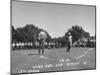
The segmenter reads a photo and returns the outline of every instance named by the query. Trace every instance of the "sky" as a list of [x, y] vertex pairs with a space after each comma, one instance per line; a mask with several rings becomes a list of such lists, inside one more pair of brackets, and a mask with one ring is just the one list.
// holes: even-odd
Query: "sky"
[[76, 5], [64, 4], [47, 3], [31, 2], [27, 2], [13, 1], [12, 4], [12, 25], [16, 28], [20, 27], [24, 27], [27, 24], [34, 24], [34, 25], [47, 31], [50, 35], [50, 36], [54, 38], [55, 37], [63, 36], [68, 30], [70, 28], [74, 25], [77, 25], [82, 26], [85, 31], [89, 32], [91, 36], [94, 36], [95, 34], [95, 7], [93, 6]]

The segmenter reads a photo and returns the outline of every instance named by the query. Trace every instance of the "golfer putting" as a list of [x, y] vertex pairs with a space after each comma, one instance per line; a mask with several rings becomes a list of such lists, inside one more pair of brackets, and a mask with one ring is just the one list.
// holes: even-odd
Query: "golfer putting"
[[45, 32], [46, 31], [40, 31], [39, 36], [38, 34], [39, 46], [39, 54], [41, 54], [41, 50], [43, 55], [44, 53], [44, 44], [46, 40], [47, 36]]

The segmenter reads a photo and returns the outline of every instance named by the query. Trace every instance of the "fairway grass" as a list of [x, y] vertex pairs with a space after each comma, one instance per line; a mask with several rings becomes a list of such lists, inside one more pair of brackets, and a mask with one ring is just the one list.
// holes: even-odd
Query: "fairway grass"
[[48, 50], [46, 49], [44, 53], [44, 55], [40, 55], [38, 54], [38, 50], [25, 50], [15, 51], [11, 51], [11, 72], [12, 74], [23, 73], [30, 73], [45, 72], [56, 71], [60, 71], [67, 70], [65, 71], [72, 70], [77, 70], [81, 69], [79, 70], [83, 69], [81, 70], [88, 69], [94, 69], [96, 68], [95, 64], [96, 66], [95, 61], [95, 48], [72, 48], [70, 53], [68, 53], [66, 52], [66, 48], [59, 48], [57, 49], [48, 49]]

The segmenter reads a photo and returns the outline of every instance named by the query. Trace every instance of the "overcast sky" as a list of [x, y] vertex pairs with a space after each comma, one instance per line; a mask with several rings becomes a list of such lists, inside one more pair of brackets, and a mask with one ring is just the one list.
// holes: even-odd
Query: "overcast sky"
[[12, 4], [12, 25], [16, 28], [25, 26], [27, 24], [33, 24], [39, 27], [39, 28], [43, 28], [45, 30], [53, 37], [63, 36], [67, 30], [73, 26], [73, 25], [77, 25], [82, 26], [84, 30], [90, 33], [90, 35], [94, 36], [95, 34], [95, 7], [93, 6], [85, 6], [81, 5], [83, 6], [76, 5], [60, 4], [43, 3], [29, 2], [21, 2], [13, 1]]

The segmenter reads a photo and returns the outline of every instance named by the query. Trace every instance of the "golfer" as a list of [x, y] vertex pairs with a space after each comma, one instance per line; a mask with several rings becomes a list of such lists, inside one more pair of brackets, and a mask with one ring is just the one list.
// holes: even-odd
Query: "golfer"
[[39, 54], [40, 54], [42, 50], [42, 54], [44, 54], [44, 44], [47, 37], [46, 33], [44, 31], [40, 31], [39, 36], [38, 34], [39, 46]]
[[72, 37], [71, 33], [68, 33], [68, 40], [67, 47], [66, 51], [69, 52], [70, 52], [70, 50], [72, 46]]

